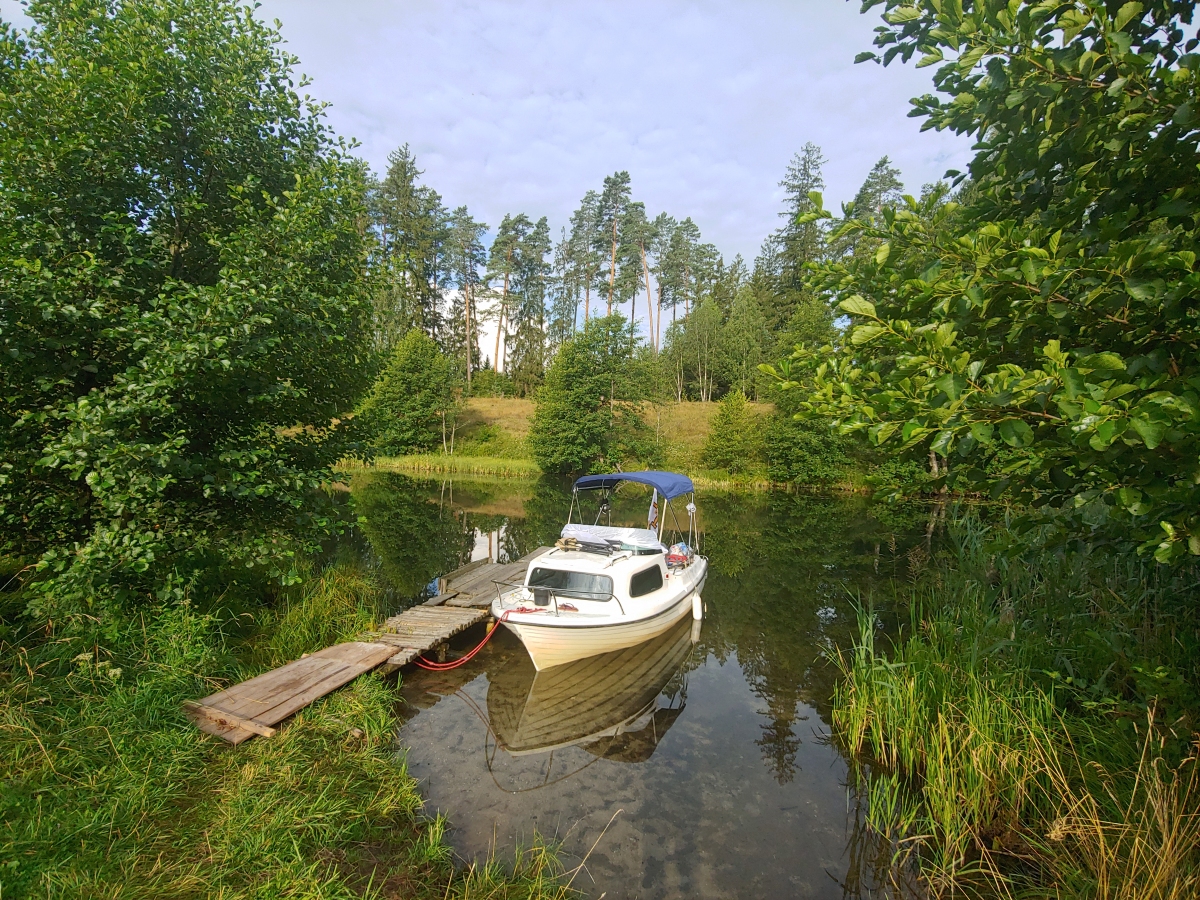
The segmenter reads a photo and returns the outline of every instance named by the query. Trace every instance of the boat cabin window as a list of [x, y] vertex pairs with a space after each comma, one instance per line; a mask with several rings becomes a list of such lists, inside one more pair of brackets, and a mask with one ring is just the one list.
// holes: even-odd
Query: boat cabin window
[[535, 567], [528, 578], [528, 587], [544, 587], [553, 590], [556, 595], [560, 597], [599, 601], [606, 601], [612, 598], [613, 582], [609, 576], [572, 571]]
[[630, 597], [635, 598], [652, 593], [663, 587], [664, 582], [660, 568], [655, 565], [633, 575], [630, 581]]

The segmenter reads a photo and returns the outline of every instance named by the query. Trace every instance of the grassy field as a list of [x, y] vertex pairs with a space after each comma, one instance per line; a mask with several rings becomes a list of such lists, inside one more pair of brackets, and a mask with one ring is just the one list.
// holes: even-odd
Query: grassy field
[[[538, 475], [540, 471], [530, 457], [526, 443], [534, 408], [533, 401], [514, 398], [471, 398], [468, 403], [455, 438], [455, 452], [378, 458], [374, 464], [379, 469], [428, 474], [462, 474], [517, 477]], [[694, 473], [697, 484], [713, 487], [769, 486], [764, 477], [732, 477], [726, 473], [707, 471], [703, 463], [703, 448], [718, 407], [716, 403], [687, 402], [646, 407], [646, 421], [664, 449], [667, 468]], [[769, 404], [753, 403], [749, 406], [756, 415], [766, 417], [774, 408]]]
[[[0, 896], [139, 898], [149, 896], [247, 898], [535, 898], [568, 896], [552, 853], [543, 845], [479, 866], [457, 869], [445, 838], [446, 820], [425, 814], [418, 788], [396, 752], [395, 687], [377, 675], [367, 675], [304, 710], [273, 739], [254, 739], [235, 748], [196, 730], [183, 715], [181, 703], [354, 634], [382, 616], [375, 585], [359, 570], [335, 565], [268, 606], [241, 603], [227, 591], [204, 608], [177, 601], [73, 628], [60, 625], [7, 633], [0, 645], [0, 885]], [[20, 596], [0, 592], [4, 622], [16, 622]]]

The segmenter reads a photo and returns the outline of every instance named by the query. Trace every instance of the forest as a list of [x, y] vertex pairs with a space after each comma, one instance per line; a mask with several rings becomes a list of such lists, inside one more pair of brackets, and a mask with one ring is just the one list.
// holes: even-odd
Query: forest
[[[716, 400], [734, 388], [753, 398], [766, 389], [756, 367], [790, 352], [796, 344], [833, 336], [828, 307], [803, 291], [804, 264], [839, 257], [850, 250], [849, 244], [827, 242], [825, 224], [797, 223], [811, 205], [810, 193], [824, 189], [821, 149], [809, 143], [790, 163], [780, 184], [786, 194], [781, 227], [767, 238], [751, 269], [739, 255], [728, 263], [688, 216], [680, 220], [664, 212], [650, 217], [643, 203], [634, 201], [631, 176], [622, 170], [606, 177], [600, 190], [588, 190], [555, 241], [548, 221], [522, 212], [505, 215], [493, 233], [464, 207], [448, 210], [436, 190], [422, 183], [416, 158], [407, 144], [390, 155], [387, 175], [370, 183], [368, 202], [377, 242], [371, 265], [377, 281], [373, 323], [376, 350], [386, 356], [412, 327], [423, 330], [453, 363], [451, 371], [466, 395], [532, 396], [561, 345], [597, 317], [624, 314], [629, 330], [629, 355], [644, 349], [660, 356], [674, 399]], [[900, 202], [900, 174], [884, 156], [870, 173], [855, 198], [858, 208], [877, 209]], [[496, 337], [490, 346], [481, 345], [481, 325], [485, 320]]]
[[[934, 92], [912, 101], [922, 126], [973, 138], [971, 164], [909, 194], [884, 156], [849, 203], [827, 209], [820, 147], [806, 144], [781, 174], [786, 203], [755, 261], [725, 260], [684, 210], [648, 211], [621, 170], [586, 192], [567, 224], [515, 210], [490, 229], [464, 206], [448, 209], [405, 144], [374, 174], [309, 96], [277, 29], [230, 0], [34, 0], [27, 30], [0, 21], [0, 398], [0, 883], [16, 896], [568, 896], [552, 851], [540, 842], [501, 862], [455, 867], [442, 819], [424, 816], [416, 781], [396, 773], [391, 687], [372, 675], [302, 714], [300, 726], [231, 757], [195, 739], [180, 702], [359, 632], [386, 611], [372, 575], [322, 556], [322, 547], [358, 523], [338, 493], [348, 470], [404, 453], [452, 453], [469, 404], [490, 398], [531, 401], [526, 452], [546, 476], [671, 461], [657, 428], [663, 407], [716, 406], [702, 462], [729, 475], [748, 462], [797, 491], [853, 483], [879, 503], [906, 495], [928, 504], [928, 546], [885, 598], [861, 596], [854, 646], [824, 648], [838, 679], [829, 717], [869, 803], [869, 825], [891, 848], [886, 874], [897, 893], [913, 879], [927, 895], [1188, 898], [1200, 892], [1200, 566], [1200, 337], [1197, 332], [1200, 122], [1194, 102], [1200, 65], [1193, 4], [1177, 0], [864, 0], [880, 23], [860, 64], [932, 67]], [[887, 603], [894, 630], [883, 632], [874, 602]]]

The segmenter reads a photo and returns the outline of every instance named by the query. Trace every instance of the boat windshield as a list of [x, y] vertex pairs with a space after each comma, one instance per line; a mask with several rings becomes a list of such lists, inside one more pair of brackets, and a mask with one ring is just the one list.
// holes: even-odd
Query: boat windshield
[[535, 567], [528, 578], [528, 587], [542, 587], [551, 589], [557, 596], [587, 600], [604, 601], [611, 599], [613, 591], [613, 582], [609, 576], [573, 571]]

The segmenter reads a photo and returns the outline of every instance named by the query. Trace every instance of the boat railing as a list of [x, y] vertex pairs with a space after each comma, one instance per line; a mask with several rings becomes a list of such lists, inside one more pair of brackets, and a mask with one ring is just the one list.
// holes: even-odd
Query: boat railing
[[[559, 597], [564, 600], [579, 599], [601, 602], [615, 600], [623, 615], [625, 615], [623, 605], [618, 597], [612, 591], [604, 592], [597, 592], [575, 589], [557, 589], [544, 586], [528, 585], [521, 581], [502, 581], [494, 580], [498, 599], [503, 606], [504, 595], [514, 593], [519, 590], [528, 590], [532, 596], [535, 607], [553, 609], [555, 615], [559, 615]], [[576, 611], [572, 606], [567, 611]]]

